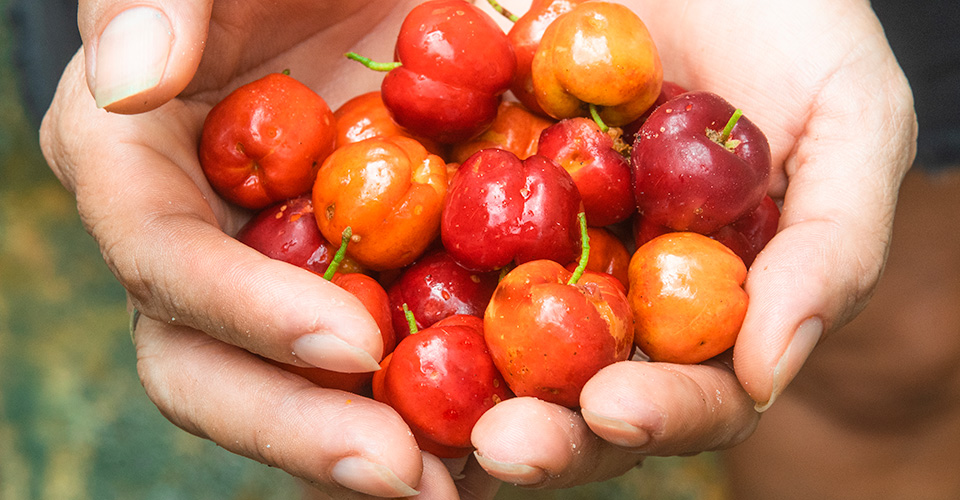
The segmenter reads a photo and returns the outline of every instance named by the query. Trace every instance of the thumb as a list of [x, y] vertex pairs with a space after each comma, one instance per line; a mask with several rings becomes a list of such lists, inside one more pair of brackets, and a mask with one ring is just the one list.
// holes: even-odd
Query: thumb
[[207, 34], [213, 0], [197, 0], [181, 1], [155, 0], [148, 2], [133, 0], [79, 0], [78, 25], [84, 46], [87, 83], [98, 107], [117, 113], [132, 114], [151, 110], [165, 103], [181, 92], [192, 79], [200, 61]]

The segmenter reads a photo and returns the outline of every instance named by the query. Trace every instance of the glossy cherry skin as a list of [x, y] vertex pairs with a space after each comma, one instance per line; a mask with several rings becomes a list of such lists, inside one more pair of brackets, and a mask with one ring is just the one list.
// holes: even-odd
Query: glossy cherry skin
[[533, 0], [529, 9], [511, 27], [507, 35], [513, 47], [517, 62], [517, 70], [510, 88], [514, 96], [528, 109], [537, 114], [547, 116], [539, 104], [533, 87], [532, 62], [538, 48], [544, 32], [549, 24], [562, 14], [571, 10], [584, 0]]
[[663, 72], [657, 48], [643, 21], [630, 8], [611, 2], [591, 1], [582, 3], [556, 18], [545, 30], [532, 63], [533, 85], [538, 103], [547, 114], [558, 119], [589, 115], [589, 105], [598, 106], [601, 119], [609, 126], [621, 126], [638, 118], [652, 105], [659, 93], [663, 77]]
[[444, 458], [454, 458], [468, 455], [472, 450], [470, 435], [474, 425], [483, 413], [496, 404], [512, 396], [505, 382], [493, 363], [484, 340], [482, 319], [470, 316], [465, 319], [454, 316], [405, 338], [399, 343], [387, 362], [383, 364], [378, 379], [373, 385], [375, 398], [392, 406], [409, 426], [421, 448]]
[[478, 135], [494, 120], [502, 94], [507, 91], [515, 71], [516, 63], [512, 48], [503, 31], [488, 15], [472, 4], [459, 0], [428, 0], [412, 9], [402, 23], [395, 49], [396, 58], [402, 65], [386, 74], [381, 86], [383, 101], [396, 122], [413, 133], [444, 143], [459, 142]]
[[536, 154], [522, 161], [515, 154], [499, 149], [486, 149], [477, 152], [461, 165], [454, 175], [442, 213], [441, 238], [445, 248], [464, 268], [480, 271], [499, 269], [513, 262], [520, 263], [537, 259], [548, 259], [566, 263], [579, 255], [580, 232], [577, 216], [581, 209], [581, 198], [569, 173], [550, 159]]
[[[742, 259], [745, 265], [749, 268], [759, 253], [777, 233], [780, 214], [779, 208], [774, 200], [767, 195], [757, 208], [732, 223], [722, 227], [716, 231], [707, 235], [728, 247]], [[667, 227], [654, 223], [639, 214], [634, 220], [633, 227], [635, 243], [637, 247], [656, 237], [674, 231]]]
[[415, 140], [401, 136], [371, 138], [343, 146], [329, 156], [318, 173], [312, 193], [318, 226], [322, 234], [330, 241], [339, 241], [344, 230], [350, 226], [352, 235], [347, 254], [369, 269], [380, 270], [398, 269], [411, 263], [423, 254], [439, 233], [441, 207], [447, 191], [447, 167], [440, 157], [431, 154]]
[[654, 361], [677, 363], [700, 363], [725, 351], [734, 345], [745, 315], [749, 299], [743, 286], [747, 271], [741, 259], [719, 242], [701, 234], [689, 232], [672, 232], [655, 238], [637, 249], [630, 261], [630, 290], [628, 296], [634, 316], [636, 346]]
[[[312, 201], [308, 194], [276, 203], [261, 210], [242, 227], [236, 236], [239, 241], [274, 259], [281, 260], [321, 275], [325, 273], [337, 250], [336, 246], [327, 241], [320, 232], [316, 222]], [[363, 272], [363, 267], [347, 256], [340, 264], [339, 271], [345, 273]]]
[[741, 117], [730, 133], [729, 149], [712, 138], [714, 134], [719, 135], [735, 111], [735, 107], [718, 95], [708, 92], [688, 92], [674, 98], [653, 111], [640, 130], [632, 150], [632, 161], [635, 194], [639, 212], [651, 221], [678, 231], [692, 231], [704, 234], [712, 233], [742, 217], [757, 207], [767, 192], [771, 165], [771, 155], [768, 142], [762, 131], [745, 116]]
[[444, 148], [436, 142], [426, 138], [416, 136], [401, 127], [393, 121], [388, 110], [384, 104], [379, 91], [372, 91], [352, 97], [334, 111], [337, 132], [336, 141], [337, 147], [374, 137], [395, 136], [404, 136], [412, 138], [421, 143], [428, 151], [442, 157], [445, 153]]
[[460, 265], [444, 250], [438, 250], [424, 256], [405, 269], [398, 279], [391, 284], [387, 291], [389, 298], [394, 329], [401, 338], [409, 334], [409, 326], [403, 309], [404, 303], [413, 315], [418, 330], [428, 327], [447, 317], [460, 314], [481, 317], [497, 284], [498, 276], [496, 272], [481, 273], [468, 270]]
[[579, 394], [585, 382], [604, 366], [629, 358], [633, 345], [633, 315], [622, 289], [609, 276], [585, 272], [575, 285], [566, 284], [572, 273], [554, 261], [538, 260], [521, 264], [508, 273], [500, 282], [484, 315], [484, 332], [493, 360], [512, 391], [518, 396], [531, 396], [572, 408], [579, 407]]
[[462, 163], [474, 153], [482, 149], [493, 148], [505, 149], [517, 155], [520, 159], [524, 159], [536, 153], [539, 138], [542, 131], [552, 125], [554, 121], [534, 114], [518, 103], [511, 101], [504, 101], [500, 104], [497, 116], [491, 126], [480, 135], [473, 139], [452, 145], [449, 157], [451, 162]]
[[309, 192], [318, 168], [335, 147], [335, 118], [324, 100], [312, 90], [288, 75], [275, 73], [239, 87], [214, 106], [205, 119], [199, 145], [199, 159], [203, 172], [213, 188], [228, 201], [243, 207], [256, 210], [277, 202]]
[[537, 153], [554, 160], [570, 173], [581, 195], [588, 225], [598, 227], [611, 225], [625, 220], [636, 212], [629, 161], [615, 147], [613, 138], [601, 129], [593, 120], [585, 118], [572, 118], [562, 120], [543, 131], [539, 137]]

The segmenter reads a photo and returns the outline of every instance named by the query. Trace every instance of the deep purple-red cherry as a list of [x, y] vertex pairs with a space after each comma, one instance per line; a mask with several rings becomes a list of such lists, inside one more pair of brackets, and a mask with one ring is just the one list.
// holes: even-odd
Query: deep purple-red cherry
[[405, 303], [415, 319], [418, 330], [426, 328], [447, 317], [459, 314], [481, 317], [497, 285], [498, 274], [494, 272], [482, 273], [468, 270], [460, 265], [445, 250], [439, 250], [423, 257], [404, 270], [400, 277], [389, 287], [388, 292], [394, 329], [402, 339], [410, 330], [403, 308]]
[[771, 160], [769, 144], [763, 132], [745, 116], [735, 117], [739, 110], [721, 97], [713, 93], [696, 91], [682, 94], [668, 101], [652, 112], [640, 130], [634, 143], [632, 155], [635, 194], [639, 212], [651, 221], [679, 231], [692, 231], [707, 235], [742, 217], [757, 207], [767, 192]]
[[[241, 242], [274, 259], [281, 260], [322, 275], [327, 269], [337, 250], [336, 246], [330, 243], [323, 237], [318, 228], [310, 195], [305, 195], [273, 204], [261, 210], [241, 228], [236, 237]], [[346, 258], [340, 265], [339, 269], [345, 273], [361, 272], [362, 268], [352, 259]]]

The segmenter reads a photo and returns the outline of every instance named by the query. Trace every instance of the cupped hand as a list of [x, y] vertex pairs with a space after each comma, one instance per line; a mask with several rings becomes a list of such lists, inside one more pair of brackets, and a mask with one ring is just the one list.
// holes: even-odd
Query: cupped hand
[[[734, 353], [735, 375], [718, 362], [686, 367], [630, 361], [607, 367], [584, 388], [581, 413], [522, 398], [499, 405], [481, 420], [473, 435], [479, 461], [495, 478], [558, 488], [619, 475], [648, 454], [685, 454], [731, 446], [750, 434], [758, 418], [753, 406], [764, 410], [784, 390], [820, 339], [849, 321], [867, 302], [885, 262], [898, 187], [911, 162], [916, 128], [910, 92], [867, 2], [758, 2], [661, 2], [623, 1], [641, 14], [659, 47], [667, 78], [688, 88], [715, 91], [737, 106], [766, 132], [774, 155], [771, 194], [784, 200], [780, 231], [752, 266], [746, 285], [752, 301]], [[80, 2], [80, 25], [87, 47], [70, 66], [43, 128], [44, 153], [65, 185], [76, 193], [81, 216], [136, 306], [182, 342], [189, 338], [178, 331], [203, 331], [217, 341], [279, 360], [361, 371], [379, 356], [373, 323], [350, 297], [292, 267], [270, 262], [228, 238], [248, 216], [223, 203], [204, 182], [195, 159], [196, 141], [204, 113], [227, 91], [265, 72], [288, 68], [335, 106], [350, 96], [374, 88], [379, 77], [339, 60], [347, 48], [388, 60], [391, 36], [410, 3], [338, 2], [286, 2], [267, 8], [257, 3], [185, 2], [131, 13], [126, 2]], [[220, 417], [200, 398], [158, 404], [168, 415], [183, 408], [190, 418], [173, 421], [220, 442], [245, 433], [257, 436], [249, 419], [219, 434], [201, 430]], [[155, 77], [126, 80], [121, 47], [111, 56], [103, 40], [126, 30], [151, 34], [160, 47], [144, 46], [155, 57], [129, 58]], [[405, 466], [432, 478], [437, 460], [414, 453], [385, 466], [408, 486], [418, 480]], [[326, 486], [333, 478], [295, 455], [278, 466]], [[142, 370], [146, 385], [173, 388], [175, 372]], [[516, 13], [530, 2], [502, 1]], [[133, 26], [105, 27], [125, 15]], [[277, 384], [286, 376], [271, 370], [265, 379]], [[317, 332], [328, 335], [298, 344], [294, 341]], [[373, 405], [358, 412], [374, 423]], [[371, 457], [357, 445], [350, 456]]]
[[808, 2], [738, 0], [734, 2], [659, 2], [636, 0], [629, 3], [650, 27], [664, 63], [665, 77], [691, 89], [709, 90], [727, 98], [766, 133], [772, 149], [771, 195], [783, 202], [779, 232], [752, 265], [745, 284], [751, 301], [733, 353], [736, 375], [761, 410], [768, 408], [791, 381], [820, 339], [844, 325], [862, 309], [873, 292], [885, 262], [899, 186], [915, 154], [916, 123], [910, 90], [868, 2], [819, 0]]
[[[442, 462], [418, 451], [409, 431], [397, 414], [381, 403], [343, 392], [316, 387], [265, 362], [264, 357], [291, 364], [351, 372], [373, 371], [382, 354], [382, 340], [376, 325], [357, 298], [313, 273], [265, 257], [231, 238], [251, 214], [223, 201], [205, 181], [197, 159], [198, 138], [207, 111], [230, 91], [265, 74], [284, 70], [319, 93], [334, 108], [353, 95], [375, 89], [381, 76], [345, 59], [342, 54], [353, 49], [387, 61], [402, 18], [414, 2], [323, 2], [296, 0], [273, 2], [153, 1], [80, 1], [79, 24], [85, 45], [68, 66], [41, 130], [43, 153], [57, 177], [76, 197], [81, 219], [141, 316], [136, 333], [140, 374], [148, 395], [172, 422], [229, 450], [284, 469], [334, 498], [407, 496], [420, 491], [420, 498], [449, 498], [458, 486]], [[496, 483], [474, 465], [457, 482], [472, 491], [468, 498], [492, 498]]]
[[[601, 370], [583, 389], [579, 413], [529, 398], [506, 401], [485, 414], [472, 434], [480, 463], [494, 476], [514, 483], [547, 487], [567, 486], [617, 476], [649, 455], [688, 454], [734, 446], [752, 433], [761, 412], [771, 405], [792, 380], [820, 340], [852, 319], [869, 300], [885, 263], [899, 187], [914, 158], [916, 127], [911, 91], [867, 2], [818, 0], [810, 2], [739, 0], [733, 2], [624, 0], [647, 24], [659, 49], [666, 78], [692, 90], [708, 90], [727, 98], [767, 134], [773, 155], [770, 195], [783, 202], [779, 232], [749, 269], [746, 286], [751, 301], [733, 353], [732, 370], [717, 360], [696, 366], [626, 361]], [[528, 2], [501, 1], [514, 12], [523, 12]]]

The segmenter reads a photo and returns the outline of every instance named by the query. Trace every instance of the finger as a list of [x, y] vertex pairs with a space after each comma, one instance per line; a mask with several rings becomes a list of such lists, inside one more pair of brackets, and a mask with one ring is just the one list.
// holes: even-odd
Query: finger
[[[357, 298], [314, 274], [264, 256], [223, 233], [222, 226], [233, 235], [244, 217], [216, 196], [204, 178], [196, 156], [197, 122], [187, 119], [195, 114], [200, 122], [205, 109], [176, 101], [163, 109], [135, 116], [105, 115], [76, 89], [58, 94], [44, 124], [42, 134], [45, 156], [66, 187], [76, 192], [78, 210], [87, 229], [98, 242], [107, 264], [130, 294], [134, 305], [146, 316], [199, 329], [219, 339], [281, 362], [348, 372], [376, 371], [384, 347], [378, 327]], [[71, 126], [96, 119], [102, 137], [111, 137], [112, 141], [90, 140], [81, 145], [69, 143], [79, 136]], [[68, 69], [66, 78], [80, 66], [75, 59]], [[57, 120], [58, 112], [68, 116]]]
[[475, 456], [471, 455], [459, 471], [459, 474], [454, 474], [456, 487], [459, 494], [459, 500], [490, 500], [495, 497], [501, 485], [501, 481], [489, 475], [478, 462]]
[[611, 443], [637, 453], [662, 456], [683, 455], [727, 448], [739, 443], [753, 432], [759, 419], [752, 400], [729, 368], [716, 360], [700, 365], [680, 365], [665, 363], [626, 361], [605, 367], [587, 382], [581, 394], [582, 415], [594, 433]]
[[136, 113], [153, 109], [171, 99], [183, 90], [192, 78], [199, 64], [207, 34], [213, 0], [155, 0], [148, 2], [133, 0], [80, 0], [78, 7], [78, 24], [86, 55], [87, 83], [99, 107], [118, 113]]
[[886, 258], [898, 188], [913, 159], [916, 129], [910, 90], [889, 50], [863, 51], [834, 75], [819, 93], [806, 128], [784, 169], [789, 177], [779, 232], [752, 265], [745, 285], [751, 301], [734, 352], [736, 373], [761, 410], [768, 407], [792, 380], [823, 335], [844, 325], [862, 309], [875, 287]]
[[486, 412], [476, 424], [472, 433], [472, 440], [477, 449], [475, 453], [478, 462], [491, 476], [514, 484], [547, 488], [563, 488], [619, 476], [641, 462], [643, 457], [603, 441], [591, 431], [579, 414], [567, 408], [530, 397], [518, 397], [503, 401]]
[[420, 500], [451, 500], [459, 498], [456, 486], [449, 470], [442, 460], [427, 452], [423, 452], [423, 472], [421, 480], [418, 487], [419, 494], [410, 498]]
[[422, 460], [414, 439], [400, 417], [387, 406], [347, 392], [319, 388], [301, 378], [266, 363], [239, 348], [220, 342], [192, 329], [174, 326], [141, 317], [135, 335], [138, 357], [138, 371], [147, 393], [163, 414], [175, 424], [191, 433], [211, 440], [230, 451], [281, 469], [308, 481], [335, 498], [365, 498], [369, 495], [394, 497], [415, 495], [414, 486], [420, 482]]

